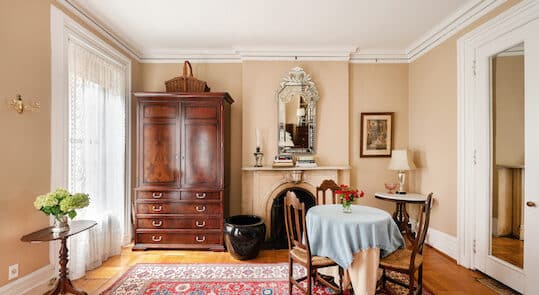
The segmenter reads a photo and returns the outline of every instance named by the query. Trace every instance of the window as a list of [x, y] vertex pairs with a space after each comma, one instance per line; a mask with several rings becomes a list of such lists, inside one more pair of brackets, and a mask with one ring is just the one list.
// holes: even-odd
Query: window
[[90, 230], [69, 238], [70, 276], [73, 279], [83, 276], [87, 270], [95, 268], [111, 256], [120, 254], [121, 247], [130, 242], [129, 201], [130, 190], [129, 139], [129, 99], [130, 63], [128, 59], [74, 22], [55, 8], [51, 8], [51, 31], [53, 80], [52, 87], [52, 174], [51, 187], [67, 187], [70, 191], [88, 193], [90, 197], [90, 206], [78, 211], [77, 219], [95, 220], [99, 224]]

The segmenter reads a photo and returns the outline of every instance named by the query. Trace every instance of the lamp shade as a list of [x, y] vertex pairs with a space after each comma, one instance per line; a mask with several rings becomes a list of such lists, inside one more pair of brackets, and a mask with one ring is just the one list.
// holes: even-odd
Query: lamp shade
[[390, 170], [397, 170], [401, 171], [410, 170], [414, 170], [416, 167], [412, 160], [411, 156], [408, 150], [394, 150], [393, 149], [392, 154], [388, 168]]

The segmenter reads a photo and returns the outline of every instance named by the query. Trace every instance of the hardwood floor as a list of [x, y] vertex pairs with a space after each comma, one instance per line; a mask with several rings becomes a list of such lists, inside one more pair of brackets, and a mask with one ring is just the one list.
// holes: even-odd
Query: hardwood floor
[[[130, 267], [138, 263], [260, 263], [287, 262], [287, 250], [263, 250], [256, 259], [244, 262], [233, 259], [227, 252], [191, 251], [145, 251], [135, 252], [131, 251], [131, 247], [127, 247], [122, 251], [121, 255], [112, 257], [100, 267], [87, 273], [84, 277], [74, 282], [75, 286], [86, 291], [90, 294], [98, 294], [103, 291], [115, 281]], [[476, 277], [485, 277], [481, 273], [469, 270], [459, 266], [453, 260], [430, 247], [426, 247], [424, 253], [424, 285], [435, 294], [443, 295], [464, 294], [497, 294], [476, 281]]]

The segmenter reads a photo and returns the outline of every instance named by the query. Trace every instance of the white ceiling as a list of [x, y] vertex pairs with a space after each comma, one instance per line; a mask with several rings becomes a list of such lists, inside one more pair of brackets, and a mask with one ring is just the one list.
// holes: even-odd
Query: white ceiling
[[69, 4], [75, 6], [117, 36], [142, 57], [152, 56], [156, 54], [181, 50], [192, 53], [251, 50], [273, 50], [292, 49], [328, 51], [345, 49], [354, 52], [357, 48], [361, 52], [408, 52], [435, 27], [439, 27], [472, 9], [485, 0], [299, 0], [146, 0], [65, 0]]

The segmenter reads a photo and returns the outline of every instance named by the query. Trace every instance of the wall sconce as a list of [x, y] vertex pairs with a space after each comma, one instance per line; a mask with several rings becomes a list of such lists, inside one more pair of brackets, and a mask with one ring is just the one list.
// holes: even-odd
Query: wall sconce
[[21, 114], [26, 110], [28, 110], [34, 112], [38, 112], [40, 108], [40, 103], [36, 101], [32, 102], [29, 104], [25, 104], [22, 99], [22, 96], [19, 94], [17, 94], [17, 97], [9, 101], [10, 106], [16, 111]]

